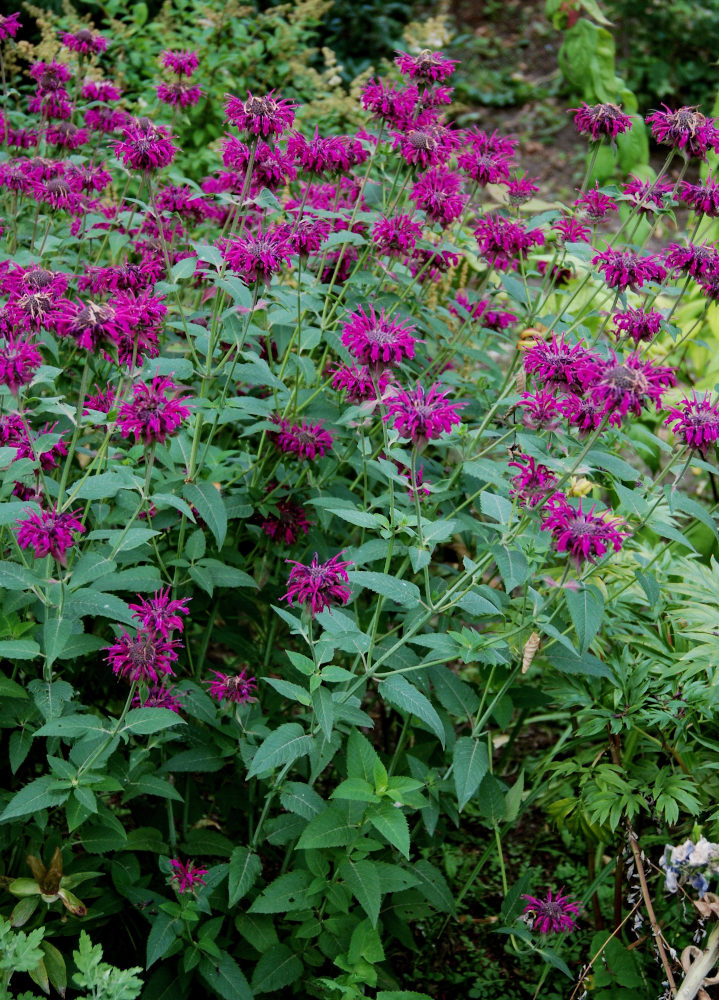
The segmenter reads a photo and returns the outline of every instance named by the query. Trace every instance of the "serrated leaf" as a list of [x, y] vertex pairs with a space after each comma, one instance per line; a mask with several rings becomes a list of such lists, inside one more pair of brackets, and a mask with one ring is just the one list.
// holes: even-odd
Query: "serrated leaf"
[[0, 640], [0, 658], [5, 659], [25, 659], [30, 660], [40, 656], [41, 652], [40, 647], [37, 642], [32, 640], [14, 639], [8, 639], [4, 640]]
[[302, 869], [290, 872], [280, 876], [272, 882], [252, 904], [249, 909], [249, 913], [284, 913], [300, 909], [304, 909], [307, 905], [307, 895], [305, 891], [313, 878], [308, 871]]
[[376, 812], [370, 813], [368, 817], [372, 825], [394, 846], [409, 860], [410, 836], [407, 820], [402, 811], [387, 800], [383, 800]]
[[161, 911], [154, 920], [148, 936], [146, 948], [146, 967], [148, 968], [158, 960], [163, 957], [182, 931], [183, 925], [181, 921]]
[[252, 993], [257, 994], [279, 991], [290, 985], [299, 979], [303, 972], [303, 964], [299, 957], [286, 945], [279, 943], [274, 945], [261, 956], [253, 972], [251, 983]]
[[419, 589], [416, 585], [388, 574], [357, 570], [349, 570], [348, 575], [349, 583], [359, 585], [388, 598], [403, 606], [411, 609], [417, 607], [420, 603], [421, 597]]
[[228, 905], [231, 909], [250, 889], [262, 871], [262, 865], [259, 857], [248, 848], [243, 846], [238, 846], [233, 850], [229, 864], [228, 891]]
[[248, 779], [278, 766], [289, 763], [309, 753], [313, 743], [313, 738], [305, 733], [301, 726], [296, 723], [287, 723], [282, 725], [268, 736], [258, 748], [248, 771]]
[[428, 861], [421, 859], [413, 867], [413, 873], [419, 880], [418, 889], [433, 906], [442, 912], [455, 914], [455, 900], [442, 873]]
[[127, 731], [142, 735], [148, 735], [178, 725], [186, 724], [179, 714], [169, 709], [153, 707], [131, 709], [127, 714], [121, 732]]
[[604, 601], [597, 588], [590, 586], [584, 586], [580, 591], [565, 589], [564, 594], [566, 603], [579, 641], [581, 654], [586, 651], [599, 630], [604, 613]]
[[460, 812], [475, 794], [489, 768], [489, 761], [487, 747], [485, 741], [468, 737], [461, 737], [456, 742], [453, 755], [453, 766], [454, 782], [458, 800], [458, 807]]
[[209, 482], [185, 484], [183, 491], [184, 497], [188, 502], [196, 507], [200, 515], [213, 533], [219, 551], [224, 543], [227, 531], [227, 514], [221, 493]]
[[335, 806], [330, 805], [321, 813], [310, 821], [304, 830], [296, 846], [296, 850], [324, 848], [349, 845], [357, 836], [357, 828], [349, 824], [346, 814]]
[[362, 907], [371, 921], [373, 927], [377, 926], [382, 897], [381, 885], [377, 867], [374, 863], [366, 860], [353, 861], [346, 859], [339, 865], [339, 874]]
[[320, 687], [312, 694], [312, 704], [317, 722], [326, 740], [330, 740], [332, 733], [334, 718], [334, 705], [331, 694], [325, 687]]
[[65, 788], [56, 779], [49, 776], [44, 776], [30, 782], [16, 793], [0, 815], [0, 823], [31, 815], [42, 809], [60, 805], [69, 797], [69, 790]]
[[438, 738], [444, 748], [445, 742], [445, 732], [444, 727], [438, 714], [426, 696], [406, 680], [402, 674], [395, 674], [388, 677], [379, 684], [379, 692], [381, 697], [393, 707], [401, 711], [415, 716], [423, 721]]

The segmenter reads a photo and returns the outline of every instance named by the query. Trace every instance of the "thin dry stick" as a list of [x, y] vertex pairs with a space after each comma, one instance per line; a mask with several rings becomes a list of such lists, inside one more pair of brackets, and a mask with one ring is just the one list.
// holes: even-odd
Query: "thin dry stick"
[[653, 935], [668, 981], [672, 998], [676, 995], [676, 985], [667, 953], [665, 948], [661, 930], [657, 922], [644, 870], [638, 839], [628, 820], [626, 826], [630, 845], [634, 858], [639, 878], [642, 896], [651, 927]]
[[642, 903], [638, 901], [610, 935], [607, 938], [596, 953], [590, 960], [587, 966], [583, 969], [572, 993], [568, 1000], [573, 1000], [592, 968], [597, 959], [599, 958], [611, 939], [617, 935], [624, 925], [635, 912]]

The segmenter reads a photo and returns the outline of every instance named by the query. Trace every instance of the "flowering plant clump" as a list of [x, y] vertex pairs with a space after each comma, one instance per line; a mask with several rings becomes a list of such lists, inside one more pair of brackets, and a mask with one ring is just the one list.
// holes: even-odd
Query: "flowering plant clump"
[[[6, 738], [0, 797], [0, 980], [25, 969], [41, 989], [65, 993], [70, 960], [78, 986], [107, 1000], [134, 1000], [138, 987], [114, 967], [89, 960], [81, 920], [109, 952], [132, 953], [146, 1000], [280, 996], [396, 1000], [497, 992], [501, 997], [579, 995], [589, 974], [598, 997], [644, 988], [653, 996], [675, 988], [691, 933], [651, 862], [651, 843], [693, 838], [664, 854], [667, 889], [707, 893], [716, 865], [717, 526], [719, 193], [711, 174], [687, 173], [719, 147], [717, 124], [698, 109], [668, 105], [645, 119], [668, 156], [663, 170], [601, 186], [591, 168], [599, 151], [609, 163], [639, 123], [639, 113], [612, 100], [573, 108], [575, 128], [590, 143], [590, 169], [566, 204], [521, 165], [520, 140], [455, 117], [453, 85], [463, 71], [445, 43], [417, 44], [412, 32], [394, 61], [344, 94], [344, 118], [316, 113], [281, 69], [298, 24], [322, 16], [303, 3], [250, 14], [189, 0], [171, 21], [139, 4], [96, 26], [47, 13], [35, 51], [16, 13], [0, 16], [0, 216], [0, 727]], [[240, 77], [222, 39], [244, 30], [256, 75]], [[472, 984], [461, 981], [462, 946], [471, 938]], [[252, 35], [275, 16], [288, 32]]]

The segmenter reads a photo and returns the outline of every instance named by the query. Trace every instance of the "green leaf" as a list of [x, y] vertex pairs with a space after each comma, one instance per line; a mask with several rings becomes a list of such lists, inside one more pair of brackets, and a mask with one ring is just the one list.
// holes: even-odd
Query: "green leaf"
[[251, 905], [248, 912], [253, 913], [285, 913], [306, 908], [308, 904], [308, 898], [305, 891], [312, 880], [311, 874], [305, 870], [298, 870], [284, 874], [275, 879]]
[[294, 813], [308, 820], [313, 818], [323, 811], [326, 805], [324, 801], [310, 785], [300, 782], [288, 782], [283, 785], [280, 795], [280, 801], [284, 809]]
[[165, 708], [156, 708], [149, 707], [133, 709], [127, 713], [121, 732], [129, 731], [141, 735], [149, 735], [179, 724], [185, 724], [184, 720], [177, 713]]
[[101, 592], [93, 588], [80, 588], [72, 593], [66, 602], [65, 610], [68, 617], [79, 618], [90, 615], [104, 617], [114, 622], [121, 622], [125, 624], [136, 624], [128, 605], [124, 600], [112, 594]]
[[454, 782], [458, 801], [458, 807], [460, 812], [475, 794], [489, 768], [489, 761], [486, 741], [469, 737], [461, 737], [456, 742], [453, 755]]
[[395, 990], [397, 991], [379, 991], [376, 995], [376, 1000], [433, 1000], [427, 994], [411, 991]]
[[492, 547], [491, 551], [494, 557], [508, 593], [528, 580], [531, 572], [524, 553], [518, 549], [511, 549], [502, 545]]
[[326, 740], [330, 740], [332, 733], [334, 718], [334, 704], [330, 693], [325, 687], [320, 687], [312, 694], [312, 701], [315, 717]]
[[222, 951], [218, 959], [202, 958], [198, 967], [199, 974], [211, 988], [225, 1000], [252, 1000], [252, 993], [245, 977], [234, 959], [227, 952]]
[[35, 732], [35, 737], [59, 736], [70, 739], [83, 736], [92, 732], [99, 736], [103, 734], [109, 735], [112, 731], [107, 719], [91, 714], [72, 713], [68, 715], [51, 719]]
[[354, 777], [343, 780], [338, 787], [334, 789], [331, 794], [331, 798], [350, 801], [378, 802], [379, 798], [375, 792], [374, 785], [361, 778]]
[[183, 929], [183, 925], [181, 921], [161, 911], [154, 920], [147, 940], [146, 951], [146, 964], [147, 968], [164, 956]]
[[[479, 706], [479, 699], [471, 686], [456, 675], [452, 669], [441, 665], [434, 665], [429, 668], [429, 675], [440, 703], [448, 712], [456, 716], [473, 716]], [[453, 658], [457, 655], [455, 651]]]
[[27, 699], [28, 697], [27, 691], [20, 685], [0, 673], [0, 699], [10, 698]]
[[349, 570], [348, 575], [349, 583], [361, 586], [390, 599], [407, 608], [416, 608], [420, 603], [420, 592], [418, 587], [411, 582], [402, 580], [388, 574], [358, 570]]
[[181, 258], [172, 268], [171, 273], [171, 279], [172, 283], [176, 283], [181, 280], [188, 278], [194, 275], [198, 260], [194, 257]]
[[11, 640], [0, 640], [0, 658], [9, 659], [26, 659], [30, 660], [40, 656], [41, 652], [38, 643], [32, 640]]
[[440, 911], [455, 914], [455, 903], [454, 898], [442, 873], [428, 861], [421, 859], [413, 865], [412, 872], [419, 880], [418, 889], [433, 906]]
[[409, 860], [410, 836], [407, 820], [402, 811], [387, 800], [383, 800], [375, 813], [370, 813], [368, 817], [372, 825], [394, 846]]
[[376, 927], [381, 906], [382, 894], [377, 867], [374, 863], [366, 860], [353, 861], [346, 859], [339, 865], [339, 874], [362, 907], [371, 921], [373, 927]]
[[254, 994], [268, 993], [281, 990], [298, 980], [303, 972], [303, 965], [301, 960], [287, 945], [277, 943], [261, 956], [254, 970], [251, 982], [251, 989]]
[[580, 656], [572, 651], [558, 645], [554, 645], [546, 653], [546, 658], [559, 672], [595, 677], [611, 678], [612, 674], [608, 667], [601, 660], [587, 651]]
[[63, 652], [74, 630], [74, 622], [66, 618], [51, 618], [44, 623], [42, 630], [44, 652], [47, 665], [49, 668]]
[[54, 778], [48, 775], [35, 779], [18, 791], [10, 801], [0, 816], [0, 823], [31, 815], [42, 809], [60, 805], [69, 797], [69, 790]]
[[286, 723], [270, 734], [257, 749], [247, 775], [248, 779], [279, 766], [292, 762], [300, 757], [307, 755], [312, 748], [313, 740], [311, 736], [306, 734], [300, 725], [296, 723]]
[[330, 805], [321, 813], [310, 821], [304, 830], [296, 846], [296, 850], [324, 848], [349, 845], [357, 837], [357, 827], [349, 824], [346, 813], [342, 812], [338, 807]]
[[218, 549], [221, 549], [226, 537], [227, 529], [227, 514], [221, 493], [209, 482], [201, 482], [196, 484], [191, 483], [184, 486], [183, 493], [184, 497], [188, 502], [196, 507], [201, 517], [206, 523], [214, 535]]
[[170, 758], [163, 766], [163, 770], [174, 772], [205, 772], [209, 773], [218, 771], [222, 768], [224, 763], [218, 752], [212, 745], [204, 744], [181, 752]]
[[230, 858], [229, 867], [228, 896], [228, 905], [231, 909], [239, 900], [243, 898], [252, 886], [262, 871], [262, 865], [259, 857], [248, 848], [243, 846], [239, 846], [234, 849]]
[[73, 495], [78, 499], [93, 500], [110, 499], [115, 497], [119, 491], [124, 489], [131, 490], [136, 489], [136, 483], [129, 468], [121, 467], [117, 469], [97, 474], [88, 478]]
[[360, 778], [375, 788], [375, 769], [382, 766], [380, 759], [369, 740], [355, 729], [350, 732], [347, 748], [347, 772], [350, 778]]
[[438, 714], [426, 696], [406, 680], [402, 674], [391, 675], [380, 683], [379, 692], [382, 698], [392, 706], [402, 712], [408, 713], [415, 716], [426, 724], [439, 740], [444, 748], [445, 742], [445, 732], [444, 727]]
[[595, 586], [583, 586], [579, 591], [565, 589], [564, 594], [566, 603], [579, 641], [581, 654], [586, 651], [599, 630], [604, 613], [604, 600]]
[[13, 562], [0, 561], [0, 588], [14, 591], [16, 590], [20, 591], [29, 589], [39, 584], [39, 578], [30, 570]]

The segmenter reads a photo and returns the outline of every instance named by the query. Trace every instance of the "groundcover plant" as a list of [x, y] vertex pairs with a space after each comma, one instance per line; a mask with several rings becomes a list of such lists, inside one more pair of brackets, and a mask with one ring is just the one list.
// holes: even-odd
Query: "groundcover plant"
[[[516, 170], [513, 138], [448, 121], [454, 61], [437, 51], [399, 52], [391, 76], [369, 79], [360, 96], [366, 127], [351, 136], [295, 127], [296, 104], [275, 91], [227, 93], [214, 173], [196, 184], [171, 124], [202, 95], [193, 81], [202, 51], [164, 50], [143, 105], [128, 106], [112, 77], [112, 39], [87, 25], [62, 32], [58, 56], [4, 81], [0, 186], [4, 209], [0, 362], [0, 682], [4, 772], [0, 796], [2, 989], [81, 992], [99, 998], [292, 995], [400, 1000], [437, 994], [406, 968], [452, 933], [458, 911], [494, 865], [503, 889], [483, 919], [475, 979], [506, 996], [694, 996], [714, 964], [719, 903], [709, 890], [718, 866], [715, 696], [717, 587], [715, 463], [719, 408], [691, 349], [719, 295], [719, 252], [697, 236], [719, 213], [719, 184], [683, 180], [687, 164], [719, 149], [719, 127], [695, 108], [655, 109], [645, 121], [669, 155], [660, 176], [601, 190], [587, 178], [572, 205], [536, 208], [537, 184]], [[572, 109], [593, 154], [634, 125], [616, 104]], [[472, 869], [448, 885], [441, 846], [472, 817]], [[534, 857], [526, 826], [552, 830], [555, 865]], [[20, 17], [0, 16], [0, 37], [10, 55]], [[523, 827], [524, 867], [509, 865], [514, 833]], [[670, 221], [692, 214], [688, 238]], [[542, 725], [551, 738], [531, 744]]]

